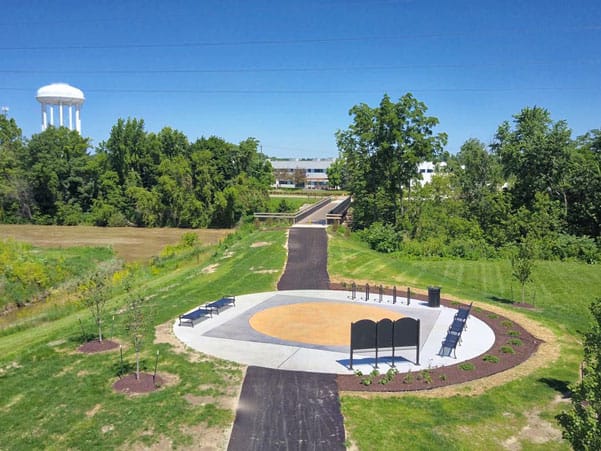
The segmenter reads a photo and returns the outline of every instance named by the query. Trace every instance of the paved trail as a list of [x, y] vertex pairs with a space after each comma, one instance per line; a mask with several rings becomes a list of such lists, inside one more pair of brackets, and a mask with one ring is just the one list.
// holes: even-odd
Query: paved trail
[[[232, 451], [305, 450], [326, 451], [344, 450], [345, 435], [335, 375], [270, 369], [250, 366], [247, 370], [228, 449]], [[324, 228], [291, 228], [288, 245], [289, 252], [286, 269], [278, 285], [278, 290], [303, 289], [329, 289], [329, 278], [327, 271], [327, 236]]]
[[288, 257], [285, 271], [278, 284], [278, 290], [313, 289], [329, 289], [329, 277], [327, 271], [327, 236], [325, 228], [314, 228], [294, 227], [289, 230], [288, 251]]
[[344, 430], [342, 416], [340, 412], [338, 393], [335, 375], [276, 370], [251, 366], [247, 370], [228, 451], [307, 450], [344, 450]]

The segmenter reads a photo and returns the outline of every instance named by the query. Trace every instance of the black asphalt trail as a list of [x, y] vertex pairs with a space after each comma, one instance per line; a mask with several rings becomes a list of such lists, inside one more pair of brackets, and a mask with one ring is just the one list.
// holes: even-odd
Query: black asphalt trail
[[229, 451], [310, 450], [321, 451], [329, 451], [344, 450], [345, 435], [335, 375], [276, 370], [251, 366], [247, 370], [240, 398], [239, 405], [228, 448]]
[[278, 290], [313, 289], [329, 289], [329, 277], [327, 271], [327, 248], [328, 242], [325, 228], [306, 228], [298, 227], [289, 229], [288, 248], [288, 257], [285, 270], [278, 284]]
[[[344, 450], [345, 434], [335, 375], [280, 370], [250, 366], [247, 371], [243, 384], [236, 416], [228, 448], [229, 451], [313, 450], [318, 451], [329, 451]], [[291, 228], [289, 232], [287, 266], [278, 284], [278, 290], [311, 289], [329, 289], [329, 279], [327, 268], [327, 236], [324, 228]]]

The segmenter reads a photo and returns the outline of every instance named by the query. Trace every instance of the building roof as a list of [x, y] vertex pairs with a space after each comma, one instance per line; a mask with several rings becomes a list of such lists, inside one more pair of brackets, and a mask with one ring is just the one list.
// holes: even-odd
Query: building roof
[[329, 158], [327, 159], [296, 159], [274, 160], [270, 160], [271, 165], [275, 169], [305, 169], [303, 170], [312, 169], [327, 169], [332, 163], [334, 159]]

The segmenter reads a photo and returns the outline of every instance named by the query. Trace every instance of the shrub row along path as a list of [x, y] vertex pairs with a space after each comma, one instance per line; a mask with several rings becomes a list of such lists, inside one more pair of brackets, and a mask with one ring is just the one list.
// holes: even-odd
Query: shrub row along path
[[[335, 375], [278, 370], [251, 366], [247, 370], [240, 397], [239, 404], [228, 448], [229, 451], [250, 450], [344, 450], [345, 435], [337, 385]], [[288, 243], [288, 258], [285, 271], [278, 285], [278, 290], [303, 289], [329, 289], [329, 278], [327, 272], [327, 236], [324, 228], [292, 227], [290, 231]]]

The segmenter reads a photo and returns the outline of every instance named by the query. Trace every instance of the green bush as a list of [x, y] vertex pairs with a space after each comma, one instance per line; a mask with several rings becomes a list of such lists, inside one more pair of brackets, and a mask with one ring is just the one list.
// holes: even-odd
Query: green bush
[[510, 345], [515, 346], [517, 347], [522, 346], [523, 343], [521, 339], [517, 338], [513, 338], [508, 341], [509, 346]]
[[490, 354], [488, 354], [484, 356], [482, 360], [486, 362], [493, 363], [497, 363], [501, 360], [498, 357]]
[[459, 368], [464, 371], [471, 371], [475, 369], [475, 365], [469, 362], [466, 362], [459, 364]]
[[500, 348], [500, 351], [505, 354], [515, 354], [515, 351], [512, 346], [506, 345]]
[[371, 249], [384, 253], [391, 253], [397, 251], [402, 237], [396, 232], [392, 225], [375, 222], [370, 227], [365, 229], [360, 232], [360, 237], [363, 241], [367, 242]]
[[565, 234], [559, 234], [550, 244], [548, 258], [558, 258], [562, 260], [575, 259], [583, 261], [587, 263], [595, 263], [601, 260], [601, 251], [594, 239], [587, 236], [577, 236]]

